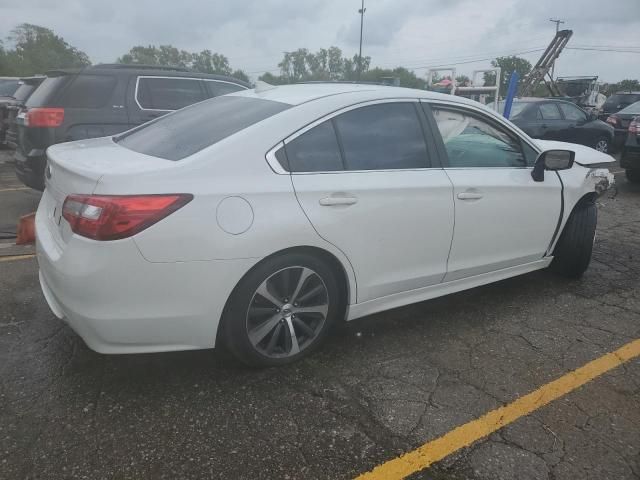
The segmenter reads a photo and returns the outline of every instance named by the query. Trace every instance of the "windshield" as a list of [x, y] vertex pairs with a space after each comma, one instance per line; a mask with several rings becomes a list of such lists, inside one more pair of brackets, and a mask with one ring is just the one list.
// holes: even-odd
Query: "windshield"
[[640, 94], [614, 94], [607, 99], [603, 105], [603, 108], [616, 108], [621, 109], [626, 107], [636, 102], [640, 101]]
[[638, 101], [634, 103], [619, 111], [618, 113], [623, 114], [636, 114], [640, 115], [640, 101]]
[[219, 96], [182, 109], [116, 137], [115, 141], [126, 148], [144, 154], [175, 161], [185, 158], [235, 133], [291, 107], [289, 104], [260, 99], [235, 96]]
[[19, 80], [0, 80], [0, 96], [13, 96], [15, 92], [19, 85]]

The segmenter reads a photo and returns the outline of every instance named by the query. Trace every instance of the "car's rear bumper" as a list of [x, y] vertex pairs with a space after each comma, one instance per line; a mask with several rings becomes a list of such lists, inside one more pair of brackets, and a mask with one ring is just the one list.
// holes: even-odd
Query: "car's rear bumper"
[[166, 263], [153, 263], [145, 260], [132, 239], [104, 242], [96, 242], [73, 234], [65, 244], [53, 230], [51, 219], [47, 210], [46, 190], [36, 216], [36, 247], [42, 291], [53, 313], [66, 322], [77, 332], [91, 349], [101, 353], [136, 353], [214, 348], [219, 320], [226, 301], [237, 282], [254, 263], [256, 259]]

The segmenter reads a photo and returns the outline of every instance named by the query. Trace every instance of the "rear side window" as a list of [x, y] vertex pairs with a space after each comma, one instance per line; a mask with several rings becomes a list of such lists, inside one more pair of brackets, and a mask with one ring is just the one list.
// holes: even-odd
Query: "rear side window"
[[14, 94], [15, 99], [21, 102], [24, 102], [35, 89], [36, 85], [31, 84], [27, 83], [21, 83], [21, 84]]
[[355, 109], [334, 117], [335, 127], [343, 148], [345, 168], [349, 170], [370, 170], [424, 168], [428, 167], [426, 143], [414, 103], [384, 103]]
[[68, 75], [62, 75], [60, 76], [55, 76], [46, 78], [29, 98], [26, 103], [26, 107], [57, 106], [54, 102], [55, 98], [63, 87], [67, 85], [72, 76]]
[[235, 96], [220, 96], [188, 107], [141, 126], [115, 138], [116, 142], [129, 149], [144, 154], [175, 161], [182, 159], [218, 142], [248, 127], [291, 107], [289, 104], [260, 99]]
[[208, 90], [209, 96], [213, 97], [235, 92], [238, 91], [246, 89], [239, 85], [231, 83], [218, 81], [205, 81], [204, 84]]
[[63, 92], [57, 103], [61, 106], [72, 108], [100, 108], [105, 106], [109, 102], [118, 80], [114, 76], [108, 75], [93, 75], [83, 74], [75, 77], [73, 81]]
[[166, 78], [140, 77], [138, 80], [136, 98], [141, 108], [145, 109], [164, 110], [177, 110], [189, 105], [199, 102], [207, 98], [204, 93], [201, 80], [195, 79], [189, 79], [176, 77], [172, 78]]
[[289, 165], [290, 171], [295, 172], [339, 171], [344, 169], [341, 156], [340, 150], [335, 133], [332, 121], [328, 120], [316, 126], [293, 140], [286, 145], [286, 152]]

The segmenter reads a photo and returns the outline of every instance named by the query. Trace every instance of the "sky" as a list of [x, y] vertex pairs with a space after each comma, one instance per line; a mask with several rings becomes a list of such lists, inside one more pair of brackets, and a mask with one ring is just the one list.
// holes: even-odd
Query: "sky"
[[[365, 0], [363, 54], [372, 57], [372, 66], [391, 67], [404, 65], [423, 77], [429, 67], [456, 64], [457, 74], [469, 74], [476, 69], [488, 68], [491, 57], [518, 54], [534, 64], [542, 53], [534, 50], [546, 47], [555, 34], [555, 26], [548, 18], [559, 18], [567, 22], [561, 27], [572, 29], [574, 33], [568, 46], [584, 50], [564, 50], [556, 65], [556, 75], [598, 75], [602, 81], [613, 82], [627, 78], [640, 79], [640, 0], [616, 0], [610, 3], [597, 0]], [[340, 47], [347, 57], [357, 53], [360, 29], [360, 0], [179, 0], [0, 0], [0, 37], [4, 38], [20, 23], [32, 23], [50, 28], [72, 45], [86, 52], [94, 63], [112, 62], [135, 45], [168, 44], [190, 51], [209, 49], [227, 56], [233, 68], [241, 68], [255, 78], [266, 71], [276, 74], [283, 52], [305, 47], [312, 51], [334, 45]]]

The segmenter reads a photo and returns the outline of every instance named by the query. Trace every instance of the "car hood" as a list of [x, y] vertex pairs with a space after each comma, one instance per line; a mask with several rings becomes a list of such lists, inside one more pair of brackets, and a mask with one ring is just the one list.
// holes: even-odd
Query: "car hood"
[[575, 163], [584, 166], [593, 166], [615, 162], [615, 159], [609, 155], [598, 151], [592, 148], [582, 145], [558, 141], [542, 140], [536, 139], [535, 142], [543, 151], [552, 150], [569, 150], [575, 152]]

